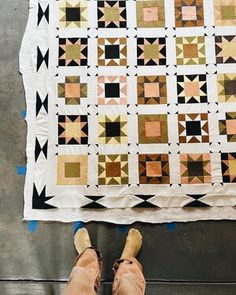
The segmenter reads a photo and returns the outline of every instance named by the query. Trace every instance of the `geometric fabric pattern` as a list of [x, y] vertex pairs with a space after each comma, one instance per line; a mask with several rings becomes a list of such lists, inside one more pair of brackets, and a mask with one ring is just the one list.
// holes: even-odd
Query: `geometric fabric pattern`
[[236, 102], [236, 74], [219, 74], [217, 77], [217, 88], [218, 98], [219, 102]]
[[57, 158], [57, 184], [60, 185], [86, 185], [87, 183], [88, 167], [87, 168], [88, 163], [88, 159], [87, 155], [58, 155]]
[[138, 77], [137, 78], [137, 86], [138, 100], [138, 104], [166, 104], [167, 102], [167, 93], [166, 76], [140, 76]]
[[98, 3], [98, 27], [101, 28], [126, 28], [126, 1], [103, 1], [99, 0]]
[[113, 116], [115, 115], [109, 116], [104, 116], [100, 115], [98, 119], [99, 125], [99, 129], [98, 127], [99, 132], [98, 139], [99, 143], [106, 144], [117, 144], [126, 143], [128, 142], [128, 138], [127, 133], [128, 132], [127, 127], [127, 116], [123, 115]]
[[137, 41], [137, 64], [140, 65], [144, 66], [144, 65], [148, 66], [155, 65], [165, 65], [166, 63], [166, 49], [165, 38], [138, 38]]
[[207, 88], [206, 75], [190, 75], [182, 76], [184, 75], [180, 75], [178, 76], [177, 77], [177, 85], [178, 103], [182, 104], [183, 103], [206, 103], [207, 101]]
[[139, 138], [139, 144], [164, 143], [168, 143], [167, 115], [163, 114], [159, 115], [138, 115]]
[[177, 37], [176, 40], [176, 53], [177, 65], [190, 65], [201, 64], [205, 64], [206, 60], [205, 55], [205, 40], [204, 36], [195, 36], [191, 37]]
[[228, 143], [229, 142], [236, 142], [236, 112], [227, 112], [225, 115], [225, 120], [219, 120], [219, 129], [220, 135], [226, 135]]
[[181, 184], [194, 184], [211, 183], [211, 163], [210, 154], [199, 154], [195, 153], [197, 154], [181, 154], [180, 157]]
[[235, 63], [236, 61], [236, 36], [232, 35], [228, 36], [216, 36], [215, 39], [215, 44], [216, 58], [216, 62], [219, 63]]
[[124, 154], [119, 155], [115, 154], [115, 155], [111, 154], [113, 155], [99, 155], [98, 158], [98, 184], [101, 185], [117, 185], [128, 184], [128, 155]]
[[70, 145], [87, 144], [88, 142], [88, 125], [87, 116], [83, 115], [82, 116], [68, 115], [67, 116], [63, 115], [59, 115], [58, 118], [58, 143], [64, 145]]
[[77, 28], [86, 27], [87, 25], [87, 0], [60, 0], [59, 3], [59, 23], [60, 27], [65, 28]]
[[215, 21], [215, 25], [218, 26], [235, 26], [236, 24], [236, 1], [234, 0], [214, 0], [214, 5]]
[[168, 154], [140, 154], [139, 157], [139, 178], [140, 184], [169, 184], [170, 180], [169, 169], [169, 159]]
[[235, 183], [236, 181], [236, 153], [234, 152], [232, 153], [222, 153], [221, 156], [221, 166], [223, 178], [223, 182], [228, 183]]
[[179, 143], [194, 143], [209, 142], [209, 134], [208, 119], [208, 115], [207, 113], [203, 113], [201, 114], [179, 114], [178, 117], [179, 139]]
[[119, 104], [123, 105], [127, 103], [127, 77], [125, 76], [99, 76], [97, 82], [98, 100], [98, 104], [103, 105], [119, 105]]
[[98, 41], [98, 65], [101, 66], [126, 66], [127, 60], [126, 61], [127, 55], [127, 50], [126, 39], [124, 38], [106, 38], [108, 39], [103, 38], [99, 38]]
[[176, 27], [193, 27], [204, 26], [204, 15], [203, 0], [175, 0], [175, 11]]
[[85, 38], [60, 38], [59, 41], [59, 66], [86, 66], [87, 64], [87, 49], [88, 51], [87, 44], [87, 39]]
[[165, 27], [165, 5], [164, 0], [137, 0], [136, 8], [137, 22], [137, 27], [140, 28], [150, 28], [161, 27]]
[[[27, 138], [27, 167], [25, 187], [25, 206], [24, 219], [34, 220], [38, 219], [71, 222], [78, 221], [105, 221], [114, 223], [192, 221], [204, 219], [236, 218], [236, 211], [231, 209], [236, 206], [236, 13], [236, 0], [32, 0], [34, 9], [30, 9], [30, 15], [20, 54], [20, 69], [22, 73], [26, 96], [28, 133]], [[198, 210], [186, 210], [185, 207], [199, 207]]]
[[65, 104], [68, 105], [75, 105], [80, 104], [81, 100], [87, 98], [87, 84], [85, 83], [81, 83], [80, 80], [81, 80], [80, 76], [69, 76], [65, 77], [65, 83], [58, 83], [58, 97], [60, 98], [64, 98], [65, 100]]

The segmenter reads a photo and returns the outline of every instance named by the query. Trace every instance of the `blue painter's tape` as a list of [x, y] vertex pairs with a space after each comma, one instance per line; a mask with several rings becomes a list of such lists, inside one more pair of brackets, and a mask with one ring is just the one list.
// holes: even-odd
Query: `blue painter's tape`
[[26, 110], [22, 110], [21, 112], [21, 116], [24, 120], [26, 117]]
[[176, 228], [176, 223], [172, 222], [174, 223], [168, 223], [167, 226], [167, 230], [170, 231], [174, 231]]
[[37, 231], [38, 227], [38, 221], [32, 220], [28, 222], [28, 231], [32, 233], [35, 233]]
[[119, 225], [119, 232], [124, 234], [128, 232], [128, 226], [124, 225]]
[[25, 175], [26, 173], [26, 166], [17, 166], [16, 169], [18, 175]]
[[75, 233], [80, 229], [84, 227], [84, 224], [80, 221], [76, 221], [78, 222], [74, 222], [73, 225], [73, 232]]

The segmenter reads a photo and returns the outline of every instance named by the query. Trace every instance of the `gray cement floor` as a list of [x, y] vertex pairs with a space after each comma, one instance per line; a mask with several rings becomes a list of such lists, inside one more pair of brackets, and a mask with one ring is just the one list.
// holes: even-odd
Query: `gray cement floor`
[[[24, 177], [16, 174], [16, 165], [25, 165], [25, 147], [26, 125], [21, 116], [21, 110], [25, 109], [24, 95], [21, 77], [18, 72], [18, 53], [28, 14], [28, 0], [14, 0], [8, 1], [0, 0], [1, 5], [0, 16], [0, 113], [1, 120], [0, 129], [0, 201], [0, 295], [33, 294], [48, 295], [59, 294], [69, 274], [75, 254], [72, 243], [73, 232], [71, 224], [41, 223], [36, 233], [30, 233], [27, 229], [27, 223], [22, 222]], [[148, 283], [146, 295], [160, 294], [165, 295], [231, 295], [236, 294], [236, 241], [235, 222], [226, 221], [210, 222], [179, 223], [174, 230], [168, 230], [167, 225], [134, 224], [142, 231], [144, 238], [144, 246], [139, 258], [143, 265]], [[101, 223], [89, 223], [88, 226], [95, 246], [101, 249], [104, 258], [103, 281], [100, 294], [110, 295], [112, 276], [111, 266], [114, 259], [119, 256], [126, 235], [118, 226]]]

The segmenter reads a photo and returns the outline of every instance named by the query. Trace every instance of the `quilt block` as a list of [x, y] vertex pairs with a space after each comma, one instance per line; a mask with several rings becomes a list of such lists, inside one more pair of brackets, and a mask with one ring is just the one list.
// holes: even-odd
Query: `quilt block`
[[81, 220], [96, 220], [126, 223], [140, 220], [154, 222], [227, 218], [236, 219], [236, 110], [236, 0], [30, 0], [30, 15], [20, 54], [20, 65], [26, 93], [28, 133], [27, 140], [27, 171], [25, 187], [25, 203], [24, 218], [31, 219], [68, 221]]

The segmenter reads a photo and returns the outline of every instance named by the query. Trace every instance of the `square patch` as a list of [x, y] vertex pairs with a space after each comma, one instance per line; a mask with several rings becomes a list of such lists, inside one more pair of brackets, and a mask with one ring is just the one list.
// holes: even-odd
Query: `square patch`
[[215, 25], [220, 26], [235, 26], [236, 24], [236, 0], [214, 0], [214, 4], [215, 20]]
[[81, 103], [81, 99], [86, 99], [87, 97], [87, 83], [83, 83], [80, 81], [84, 78], [83, 77], [77, 76], [69, 76], [65, 77], [65, 83], [58, 83], [58, 97], [60, 98], [64, 98], [65, 100], [65, 104], [68, 105], [76, 105]]
[[116, 155], [98, 155], [98, 184], [101, 185], [119, 185], [128, 184], [128, 156], [127, 154], [123, 154], [119, 155], [115, 154]]
[[169, 162], [169, 158], [168, 154], [139, 154], [139, 183], [142, 184], [169, 184], [170, 182]]
[[126, 38], [98, 38], [98, 66], [126, 66], [127, 62], [127, 47]]
[[126, 1], [102, 1], [98, 0], [97, 3], [98, 9], [97, 13], [98, 19], [98, 27], [101, 28], [126, 28]]
[[138, 77], [137, 78], [137, 86], [138, 100], [138, 104], [166, 104], [167, 102], [167, 93], [166, 76], [140, 76]]
[[178, 114], [178, 125], [179, 139], [179, 143], [200, 143], [209, 142], [209, 135], [208, 118], [208, 114], [206, 113], [202, 113], [200, 114]]
[[87, 38], [59, 38], [59, 66], [86, 66], [87, 64], [87, 57], [88, 53]]
[[137, 26], [139, 28], [163, 27], [165, 27], [165, 9], [164, 0], [137, 0], [136, 3]]
[[58, 118], [58, 144], [63, 145], [81, 145], [88, 144], [88, 119], [87, 115], [79, 115], [81, 116], [73, 115], [59, 115]]
[[88, 165], [88, 156], [86, 155], [58, 155], [57, 158], [57, 185], [87, 185]]
[[60, 0], [59, 3], [59, 26], [63, 28], [85, 28], [87, 25], [87, 0]]
[[168, 143], [168, 133], [167, 116], [166, 114], [162, 114], [156, 115], [151, 114], [149, 115], [138, 115], [138, 122], [139, 142], [140, 144], [144, 144], [163, 143]]
[[215, 43], [216, 59], [216, 63], [235, 63], [236, 61], [236, 36], [234, 35], [230, 35], [226, 36], [216, 36], [215, 39]]
[[175, 0], [175, 11], [176, 27], [193, 27], [204, 26], [204, 17], [203, 0]]
[[181, 183], [184, 184], [196, 184], [211, 183], [211, 161], [210, 154], [205, 153], [203, 154], [181, 154], [180, 157], [180, 163]]
[[178, 75], [177, 78], [177, 95], [178, 103], [182, 104], [189, 103], [206, 103], [207, 101], [207, 86], [206, 75]]
[[218, 98], [219, 102], [236, 102], [236, 74], [219, 74], [217, 77], [217, 86]]
[[125, 115], [99, 115], [98, 117], [99, 133], [98, 141], [102, 144], [123, 144], [128, 142], [128, 127], [127, 116]]
[[137, 65], [140, 66], [149, 66], [162, 65], [166, 65], [166, 42], [165, 38], [137, 38]]
[[176, 37], [176, 53], [177, 65], [188, 65], [205, 64], [206, 60], [205, 55], [205, 40], [204, 36], [196, 36], [192, 37]]
[[236, 181], [236, 153], [222, 153], [221, 156], [221, 168], [223, 180], [224, 183], [235, 183]]
[[103, 105], [122, 105], [127, 104], [127, 77], [125, 76], [99, 76], [97, 79], [97, 86], [98, 100], [98, 104]]
[[225, 120], [219, 120], [219, 131], [220, 135], [226, 135], [227, 141], [228, 142], [236, 142], [236, 112], [228, 112], [226, 113], [225, 114]]

